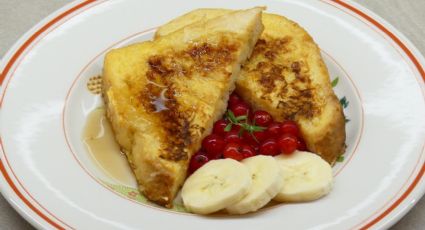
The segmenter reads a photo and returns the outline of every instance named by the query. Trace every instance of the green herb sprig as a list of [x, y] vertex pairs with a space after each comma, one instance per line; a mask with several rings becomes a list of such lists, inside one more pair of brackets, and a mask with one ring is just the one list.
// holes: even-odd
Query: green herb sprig
[[350, 118], [349, 120], [346, 116], [345, 119], [345, 123], [346, 123], [350, 122]]
[[345, 96], [344, 97], [340, 99], [340, 103], [343, 107], [344, 109], [348, 107], [349, 103], [349, 102]]
[[338, 162], [342, 162], [346, 159], [345, 158], [343, 155], [340, 155], [337, 159], [336, 161]]
[[240, 131], [239, 132], [239, 136], [241, 136], [245, 130], [246, 131], [253, 137], [255, 141], [259, 142], [254, 135], [253, 132], [257, 132], [266, 130], [266, 127], [258, 126], [254, 124], [249, 124], [248, 121], [248, 116], [244, 115], [236, 117], [232, 111], [228, 110], [226, 113], [226, 117], [230, 123], [225, 127], [224, 131], [227, 132], [231, 131], [233, 125], [237, 125], [241, 127]]
[[334, 87], [338, 84], [339, 80], [339, 77], [336, 77], [331, 83], [332, 87]]

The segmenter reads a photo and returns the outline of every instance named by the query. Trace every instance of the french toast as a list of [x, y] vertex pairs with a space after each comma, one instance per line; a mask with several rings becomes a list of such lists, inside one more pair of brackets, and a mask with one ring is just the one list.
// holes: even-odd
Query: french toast
[[171, 207], [176, 194], [186, 178], [188, 165], [191, 156], [200, 148], [202, 139], [210, 133], [214, 122], [224, 114], [230, 92], [234, 90], [236, 78], [239, 74], [242, 64], [251, 54], [255, 44], [263, 29], [261, 18], [262, 8], [256, 8], [231, 12], [215, 18], [190, 25], [153, 41], [148, 41], [109, 51], [105, 57], [103, 75], [103, 95], [107, 111], [107, 116], [112, 125], [116, 139], [126, 156], [137, 180], [141, 192], [150, 200], [166, 207]]
[[[256, 45], [252, 55], [244, 65], [236, 82], [236, 92], [256, 110], [264, 110], [270, 113], [277, 120], [294, 120], [299, 125], [303, 137], [309, 150], [318, 154], [329, 163], [333, 165], [338, 157], [345, 151], [345, 120], [342, 108], [332, 88], [328, 72], [320, 54], [320, 50], [311, 37], [303, 28], [296, 23], [282, 16], [264, 13], [262, 17], [264, 30]], [[199, 21], [204, 21], [231, 12], [231, 10], [221, 9], [198, 9], [181, 16], [158, 28], [154, 38], [159, 38], [178, 29]]]

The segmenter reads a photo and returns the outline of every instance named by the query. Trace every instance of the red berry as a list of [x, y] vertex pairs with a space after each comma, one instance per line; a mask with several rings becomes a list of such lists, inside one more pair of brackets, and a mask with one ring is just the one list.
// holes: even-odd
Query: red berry
[[237, 125], [232, 125], [232, 127], [231, 131], [234, 131], [239, 132], [241, 130], [241, 126]]
[[251, 146], [253, 150], [254, 148], [255, 155], [258, 155], [259, 150], [260, 146], [259, 143], [254, 143], [256, 144], [249, 144], [250, 148]]
[[267, 139], [267, 134], [263, 131], [256, 132], [250, 133], [246, 131], [246, 132], [243, 133], [243, 139], [246, 143], [258, 145], [258, 143], [260, 143], [266, 139]]
[[279, 148], [283, 154], [290, 154], [294, 152], [297, 148], [298, 146], [298, 142], [297, 137], [291, 134], [287, 133], [286, 133], [277, 139], [277, 143]]
[[256, 132], [253, 132], [254, 137], [255, 137], [258, 142], [256, 143], [260, 143], [267, 139], [267, 135], [265, 131], [260, 131]]
[[272, 117], [268, 112], [260, 110], [258, 110], [254, 112], [253, 117], [253, 121], [254, 121], [256, 125], [266, 127], [273, 122], [273, 118]]
[[225, 132], [224, 130], [227, 125], [226, 121], [223, 119], [221, 119], [216, 122], [215, 123], [213, 129], [213, 133], [218, 135], [222, 136], [226, 133]]
[[202, 166], [209, 161], [209, 159], [204, 152], [200, 151], [199, 151], [192, 156], [189, 166], [189, 174], [191, 174], [201, 167]]
[[223, 154], [225, 158], [231, 158], [239, 161], [244, 159], [245, 158], [254, 156], [256, 152], [255, 151], [250, 145], [246, 144], [232, 143], [228, 143], [230, 144], [227, 144], [224, 150], [224, 154]]
[[234, 106], [242, 102], [242, 100], [234, 91], [229, 97], [229, 101], [228, 106], [229, 108]]
[[239, 103], [230, 107], [231, 110], [236, 117], [245, 115], [249, 115], [249, 107], [246, 103], [242, 102], [240, 103]]
[[260, 145], [259, 152], [262, 155], [267, 155], [274, 156], [279, 154], [279, 148], [277, 144], [275, 139], [269, 139], [265, 141]]
[[268, 126], [266, 131], [267, 133], [267, 137], [270, 138], [275, 138], [279, 137], [282, 133], [281, 131], [281, 127], [282, 123], [280, 122], [273, 122]]
[[255, 149], [251, 146], [246, 144], [242, 144], [241, 147], [241, 152], [244, 158], [246, 158], [251, 157], [256, 155], [256, 153]]
[[245, 143], [251, 144], [255, 144], [258, 142], [254, 140], [253, 136], [254, 135], [248, 132], [249, 131], [244, 131], [242, 136]]
[[241, 152], [241, 145], [238, 143], [229, 143], [225, 146], [223, 154], [224, 158], [229, 158], [240, 161], [240, 160], [244, 159], [244, 157]]
[[298, 137], [297, 145], [297, 149], [301, 151], [307, 151], [307, 148], [305, 143], [303, 139], [299, 138]]
[[227, 134], [224, 135], [224, 141], [227, 143], [225, 144], [230, 143], [242, 143], [242, 139], [239, 135], [239, 131], [233, 130], [230, 131], [225, 133]]
[[202, 140], [202, 145], [204, 149], [205, 149], [210, 159], [217, 159], [221, 157], [221, 154], [225, 146], [225, 144], [224, 139], [220, 136], [216, 134], [211, 134], [204, 138], [203, 142]]
[[281, 130], [282, 134], [287, 133], [294, 135], [294, 136], [299, 137], [300, 135], [299, 129], [297, 125], [294, 121], [284, 121], [281, 126]]

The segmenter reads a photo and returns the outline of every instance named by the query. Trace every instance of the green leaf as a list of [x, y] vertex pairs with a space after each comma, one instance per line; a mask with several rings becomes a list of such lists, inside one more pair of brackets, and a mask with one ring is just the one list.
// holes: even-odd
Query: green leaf
[[239, 123], [239, 126], [241, 126], [241, 128], [245, 130], [250, 131], [250, 125], [246, 123]]
[[340, 103], [343, 107], [344, 109], [348, 107], [349, 103], [349, 101], [347, 100], [345, 96], [344, 97], [340, 99]]
[[[228, 110], [226, 114], [227, 117], [230, 122], [225, 128], [226, 129], [223, 130], [227, 132], [231, 130], [233, 124], [234, 125], [238, 125], [242, 128], [239, 131], [238, 135], [241, 136], [245, 130], [246, 131], [247, 131], [252, 135], [253, 132], [257, 132], [266, 130], [266, 127], [256, 126], [255, 123], [252, 125], [248, 124], [248, 116], [246, 115], [244, 115], [236, 117], [235, 116], [232, 111]], [[256, 141], [258, 142], [258, 140], [253, 136]], [[240, 122], [243, 121], [245, 122]]]
[[174, 203], [173, 210], [181, 212], [189, 212], [185, 207], [184, 205], [176, 203]]
[[343, 162], [345, 158], [343, 155], [341, 155], [337, 158], [337, 162]]
[[332, 87], [334, 87], [338, 84], [339, 80], [339, 77], [336, 77], [331, 83]]
[[229, 123], [229, 125], [228, 123], [224, 129], [225, 132], [227, 132], [231, 131], [232, 127], [232, 123]]
[[247, 118], [247, 116], [245, 115], [241, 116], [236, 117], [236, 120], [239, 121], [246, 120]]
[[237, 124], [238, 122], [235, 116], [231, 110], [228, 110], [227, 114], [228, 114], [229, 121], [232, 123]]
[[252, 125], [254, 126], [250, 126], [250, 129], [253, 131], [259, 132], [257, 131], [263, 131], [267, 129], [266, 127], [258, 126]]

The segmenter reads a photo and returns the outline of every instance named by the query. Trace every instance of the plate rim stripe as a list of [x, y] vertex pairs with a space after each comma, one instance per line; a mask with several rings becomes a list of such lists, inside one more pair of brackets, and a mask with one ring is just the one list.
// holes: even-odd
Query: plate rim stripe
[[[383, 32], [397, 44], [409, 58], [415, 66], [417, 70], [421, 76], [425, 83], [425, 71], [424, 69], [416, 57], [404, 43], [392, 32], [383, 25], [376, 20], [359, 9], [341, 0], [330, 0], [333, 2], [353, 12], [357, 15], [371, 23]], [[398, 207], [411, 193], [422, 178], [425, 173], [425, 161], [421, 168], [416, 176], [405, 192], [393, 203], [384, 211], [380, 215], [376, 217], [372, 220], [363, 225], [360, 229], [368, 229], [370, 228], [382, 220]], [[422, 147], [422, 152], [424, 150]]]
[[[82, 2], [61, 13], [57, 16], [42, 26], [25, 41], [18, 49], [8, 61], [0, 74], [0, 86], [3, 86], [4, 81], [7, 75], [17, 60], [36, 39], [50, 28], [55, 25], [63, 19], [74, 12], [87, 6], [97, 1], [98, 0], [83, 0]], [[41, 218], [53, 227], [57, 229], [66, 229], [46, 215], [39, 209], [32, 204], [19, 190], [7, 171], [2, 159], [0, 157], [0, 169], [1, 173], [14, 193], [20, 198], [22, 202], [36, 214]], [[54, 218], [66, 226], [72, 229], [73, 228], [49, 212], [50, 211], [45, 210]], [[3, 90], [0, 101], [0, 109], [1, 109], [3, 101], [5, 94], [5, 88]], [[5, 154], [3, 142], [0, 135], [0, 144], [3, 155]]]
[[[51, 27], [68, 15], [85, 6], [97, 1], [98, 0], [83, 0], [82, 2], [62, 13], [45, 24], [27, 39], [17, 50], [5, 65], [2, 72], [0, 74], [0, 86], [2, 86], [8, 73], [16, 61], [29, 46], [42, 34]], [[412, 62], [421, 76], [425, 83], [425, 71], [416, 57], [404, 43], [392, 32], [376, 20], [362, 11], [342, 0], [329, 0], [353, 12], [371, 23], [388, 36], [399, 46]], [[425, 173], [425, 163], [423, 163], [421, 168], [413, 181], [402, 195], [388, 208], [377, 217], [363, 226], [361, 229], [367, 229], [371, 227], [382, 220], [401, 204], [411, 193], [416, 187]], [[65, 229], [45, 215], [26, 199], [18, 189], [9, 175], [1, 159], [0, 160], [0, 170], [10, 187], [21, 200], [32, 210], [43, 219], [57, 229]], [[0, 110], [2, 105], [5, 92], [3, 91], [0, 101]], [[3, 143], [0, 135], [0, 145], [2, 151], [4, 154]]]

